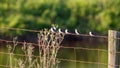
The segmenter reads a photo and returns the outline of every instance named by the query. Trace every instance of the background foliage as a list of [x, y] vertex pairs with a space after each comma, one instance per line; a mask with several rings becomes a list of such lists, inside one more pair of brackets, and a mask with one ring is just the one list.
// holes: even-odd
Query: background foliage
[[[66, 28], [70, 30], [70, 31], [74, 31], [75, 27], [76, 28], [81, 32], [79, 33], [87, 33], [90, 31], [94, 31], [94, 32], [106, 34], [108, 29], [111, 29], [120, 30], [120, 22], [119, 24], [120, 18], [120, 0], [82, 0], [0, 0], [0, 27], [12, 27], [19, 28], [32, 29], [39, 30], [45, 28], [50, 28], [51, 26], [51, 24], [55, 24], [59, 25], [59, 27], [64, 29]], [[12, 32], [7, 30], [2, 30], [4, 31], [0, 31], [0, 33], [7, 34], [7, 35], [16, 34], [20, 35], [24, 33], [23, 32], [17, 31]]]

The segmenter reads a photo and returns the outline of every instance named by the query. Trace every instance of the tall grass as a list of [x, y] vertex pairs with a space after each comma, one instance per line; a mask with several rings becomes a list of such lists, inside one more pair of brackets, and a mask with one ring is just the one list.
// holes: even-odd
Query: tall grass
[[[21, 54], [24, 54], [20, 56], [22, 57], [15, 57], [15, 52], [14, 52], [16, 48], [15, 48], [18, 44], [15, 37], [14, 41], [13, 39], [14, 43], [14, 46], [10, 46], [9, 44], [8, 49], [8, 51], [10, 55], [9, 57], [10, 59], [9, 63], [10, 67], [11, 68], [58, 68], [58, 66], [59, 62], [56, 57], [59, 49], [60, 47], [60, 45], [64, 37], [64, 34], [60, 34], [56, 32], [56, 33], [51, 32], [50, 30], [44, 29], [43, 31], [42, 29], [38, 35], [38, 44], [36, 46], [31, 44], [29, 44], [25, 42], [21, 48], [21, 49], [23, 53]], [[35, 52], [35, 50], [38, 49], [37, 52], [37, 56]]]

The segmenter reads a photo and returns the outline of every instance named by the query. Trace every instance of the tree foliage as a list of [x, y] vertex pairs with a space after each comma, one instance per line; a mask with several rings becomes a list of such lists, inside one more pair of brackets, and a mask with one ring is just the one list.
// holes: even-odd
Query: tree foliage
[[[111, 0], [73, 0], [75, 1], [71, 0], [0, 0], [0, 27], [10, 27], [31, 29], [39, 30], [45, 28], [50, 28], [51, 24], [55, 24], [59, 25], [60, 28], [67, 28], [72, 31], [76, 28], [82, 33], [86, 33], [91, 30], [96, 32], [107, 33], [107, 30], [110, 29], [120, 30], [120, 22], [119, 24], [120, 18], [119, 20], [120, 14], [120, 0], [115, 0], [117, 1]], [[1, 33], [12, 34], [14, 33], [19, 34], [24, 34], [20, 31], [13, 32], [6, 30], [2, 31], [1, 32]]]

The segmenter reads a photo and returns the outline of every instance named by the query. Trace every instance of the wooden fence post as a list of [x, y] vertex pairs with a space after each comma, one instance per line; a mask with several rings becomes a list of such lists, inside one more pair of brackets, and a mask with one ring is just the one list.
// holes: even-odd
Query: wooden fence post
[[120, 35], [119, 32], [113, 30], [109, 30], [108, 33], [108, 68], [119, 68], [118, 63], [118, 56], [116, 52], [118, 51], [119, 44], [119, 40], [116, 38], [119, 38]]

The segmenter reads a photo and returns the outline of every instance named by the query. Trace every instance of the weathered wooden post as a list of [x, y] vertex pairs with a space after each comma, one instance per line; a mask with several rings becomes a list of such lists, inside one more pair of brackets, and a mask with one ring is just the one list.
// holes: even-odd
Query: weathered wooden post
[[109, 30], [108, 33], [108, 68], [119, 68], [118, 63], [118, 57], [116, 52], [118, 51], [119, 41], [117, 38], [120, 36], [119, 32], [113, 30]]

